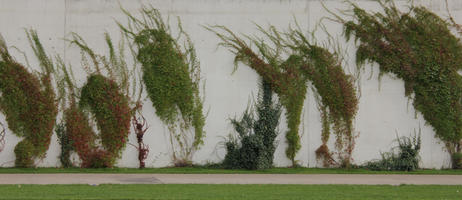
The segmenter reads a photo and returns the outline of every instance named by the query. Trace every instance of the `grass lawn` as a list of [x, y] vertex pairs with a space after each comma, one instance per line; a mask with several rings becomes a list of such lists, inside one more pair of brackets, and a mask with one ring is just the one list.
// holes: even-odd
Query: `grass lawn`
[[390, 171], [373, 171], [365, 169], [332, 169], [310, 168], [276, 168], [264, 170], [233, 170], [205, 167], [189, 167], [177, 168], [173, 167], [171, 168], [149, 168], [145, 169], [127, 168], [99, 169], [66, 168], [26, 168], [28, 169], [20, 168], [0, 168], [0, 173], [160, 173], [167, 174], [165, 173], [180, 174], [447, 174], [462, 175], [462, 170], [419, 170], [410, 172]]
[[429, 185], [423, 186], [409, 185], [393, 186], [337, 185], [193, 185], [170, 185], [161, 184], [157, 185], [101, 185], [97, 186], [83, 185], [0, 185], [0, 199], [107, 199], [252, 199], [250, 200], [267, 199], [356, 199], [420, 199], [462, 199], [462, 186], [445, 186]]

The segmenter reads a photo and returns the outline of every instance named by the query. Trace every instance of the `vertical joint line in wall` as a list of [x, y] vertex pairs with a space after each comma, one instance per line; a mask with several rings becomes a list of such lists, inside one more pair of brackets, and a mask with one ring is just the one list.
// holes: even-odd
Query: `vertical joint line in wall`
[[[307, 87], [306, 91], [306, 95], [305, 97], [306, 101], [304, 117], [305, 119], [305, 115], [307, 120], [303, 119], [303, 126], [305, 126], [305, 121], [309, 120], [310, 113], [309, 110], [310, 102], [308, 97], [308, 93], [309, 89]], [[310, 133], [309, 128], [310, 128], [309, 126], [306, 130], [307, 146], [307, 167], [310, 167]], [[309, 31], [310, 27], [310, 11], [309, 13], [310, 7], [310, 2], [312, 1], [306, 1], [306, 5], [305, 10], [307, 14], [307, 28]]]
[[67, 17], [67, 1], [69, 0], [64, 0], [64, 21], [63, 25], [64, 23], [63, 32], [63, 62], [67, 61], [66, 60], [66, 40], [64, 38], [66, 37]]

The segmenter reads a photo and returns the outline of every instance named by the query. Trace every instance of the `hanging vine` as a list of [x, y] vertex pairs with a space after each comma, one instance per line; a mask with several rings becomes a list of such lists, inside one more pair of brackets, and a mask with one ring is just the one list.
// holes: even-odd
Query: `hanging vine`
[[424, 118], [434, 129], [437, 137], [446, 143], [448, 151], [452, 156], [461, 151], [462, 127], [462, 106], [461, 102], [462, 92], [462, 80], [457, 71], [461, 69], [462, 57], [462, 46], [459, 39], [451, 33], [450, 24], [432, 12], [423, 7], [411, 6], [408, 12], [402, 12], [391, 2], [378, 1], [383, 7], [383, 12], [368, 12], [352, 3], [354, 20], [346, 21], [338, 17], [339, 21], [344, 24], [344, 34], [348, 41], [353, 36], [359, 45], [356, 54], [356, 58], [359, 68], [367, 61], [379, 63], [380, 69], [380, 75], [387, 73], [393, 74], [404, 81], [405, 89], [405, 95], [413, 99], [413, 104], [416, 110], [422, 113]]
[[145, 168], [145, 160], [146, 160], [149, 153], [149, 147], [143, 141], [143, 139], [144, 135], [149, 127], [148, 126], [146, 120], [143, 116], [137, 118], [135, 115], [132, 118], [132, 125], [133, 125], [137, 140], [138, 145], [137, 148], [139, 152], [138, 157], [139, 163], [139, 167], [140, 169]]
[[5, 114], [9, 129], [16, 135], [25, 138], [17, 144], [14, 151], [16, 156], [15, 165], [18, 167], [33, 167], [35, 164], [35, 159], [44, 157], [49, 146], [57, 113], [57, 105], [55, 102], [55, 92], [51, 82], [54, 69], [52, 61], [47, 57], [36, 33], [33, 29], [26, 31], [31, 47], [39, 62], [42, 72], [37, 74], [31, 73], [21, 64], [15, 61], [8, 51], [5, 41], [0, 36], [0, 89], [1, 93], [0, 100], [0, 105], [1, 111]]
[[[303, 60], [303, 66], [305, 75], [311, 82], [315, 90], [318, 104], [320, 108], [322, 124], [322, 131], [321, 136], [322, 144], [316, 151], [317, 158], [323, 161], [323, 165], [326, 167], [332, 166], [349, 168], [352, 160], [351, 156], [355, 145], [355, 134], [353, 124], [354, 119], [358, 109], [358, 101], [354, 84], [354, 79], [351, 75], [346, 75], [341, 65], [340, 59], [336, 53], [330, 53], [327, 49], [311, 44], [301, 31], [297, 30], [292, 30], [290, 36], [292, 43], [289, 47], [295, 51]], [[336, 160], [327, 145], [330, 135], [331, 129], [337, 138], [335, 144], [337, 157]]]
[[[128, 96], [128, 79], [130, 75], [125, 63], [123, 56], [123, 45], [121, 46], [119, 55], [116, 55], [112, 42], [108, 34], [105, 35], [107, 44], [109, 48], [109, 57], [100, 56], [94, 53], [80, 36], [73, 34], [73, 39], [69, 41], [80, 48], [82, 52], [82, 62], [89, 74], [86, 82], [81, 89], [76, 88], [74, 79], [63, 64], [62, 66], [63, 78], [66, 84], [69, 92], [68, 97], [69, 104], [64, 113], [64, 119], [66, 126], [66, 133], [72, 141], [73, 148], [77, 153], [82, 161], [81, 166], [94, 168], [101, 167], [112, 167], [124, 148], [126, 143], [129, 132], [131, 118], [137, 107], [133, 108], [130, 107], [130, 100]], [[91, 126], [87, 112], [90, 112], [92, 117], [96, 121], [99, 134], [96, 134]], [[107, 72], [108, 76], [101, 75], [104, 68]], [[91, 71], [89, 62], [93, 63], [94, 71]], [[96, 142], [97, 139], [101, 141], [101, 148]]]
[[[205, 118], [203, 114], [203, 109], [202, 100], [199, 93], [199, 87], [201, 79], [200, 74], [200, 66], [196, 56], [195, 50], [189, 37], [183, 30], [179, 22], [179, 34], [175, 39], [171, 34], [170, 27], [165, 24], [158, 10], [151, 7], [143, 7], [141, 10], [142, 18], [138, 19], [132, 16], [131, 14], [124, 10], [129, 20], [129, 26], [119, 25], [127, 37], [131, 38], [136, 51], [136, 59], [142, 64], [143, 79], [148, 95], [152, 102], [157, 114], [160, 118], [168, 127], [173, 151], [172, 155], [174, 164], [178, 166], [185, 165], [190, 165], [193, 153], [198, 149], [203, 142]], [[181, 46], [178, 44], [180, 40], [185, 40], [185, 45]], [[189, 135], [190, 128], [194, 128], [193, 135]], [[176, 143], [179, 148], [174, 148]]]
[[[345, 75], [336, 55], [330, 53], [325, 49], [310, 43], [299, 29], [291, 29], [284, 34], [271, 27], [268, 31], [258, 26], [261, 33], [271, 42], [271, 46], [265, 43], [262, 38], [243, 36], [250, 39], [250, 43], [247, 43], [227, 28], [222, 26], [207, 27], [223, 41], [220, 45], [230, 48], [235, 55], [235, 65], [240, 62], [244, 63], [256, 71], [264, 80], [268, 82], [279, 97], [281, 103], [286, 110], [286, 114], [288, 130], [286, 134], [288, 145], [286, 152], [287, 157], [292, 160], [292, 165], [296, 165], [295, 156], [300, 147], [300, 140], [298, 132], [303, 105], [306, 94], [307, 82], [311, 81], [321, 98], [322, 113], [326, 118], [322, 121], [328, 125], [323, 126], [323, 143], [327, 142], [330, 124], [334, 124], [334, 129], [337, 136], [337, 148], [346, 150], [346, 155], [342, 157], [345, 167], [349, 165], [354, 142], [352, 122], [357, 109], [357, 100], [351, 78]], [[259, 53], [255, 53], [249, 45], [255, 45]], [[325, 155], [330, 155], [329, 150], [325, 149]], [[282, 59], [283, 55], [289, 55], [287, 59]], [[324, 144], [323, 148], [328, 147]]]
[[0, 152], [2, 152], [5, 146], [5, 140], [6, 130], [3, 124], [4, 123], [0, 123], [0, 125], [2, 128], [2, 130], [0, 132]]

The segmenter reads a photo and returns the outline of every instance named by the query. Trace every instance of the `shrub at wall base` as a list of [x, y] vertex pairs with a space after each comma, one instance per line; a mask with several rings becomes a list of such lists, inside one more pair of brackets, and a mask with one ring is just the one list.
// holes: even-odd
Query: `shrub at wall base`
[[272, 98], [273, 93], [270, 84], [262, 81], [260, 94], [258, 102], [255, 106], [258, 118], [255, 119], [252, 108], [247, 109], [240, 120], [232, 119], [231, 122], [238, 135], [234, 137], [230, 136], [229, 140], [225, 143], [226, 147], [227, 153], [223, 162], [224, 167], [234, 169], [242, 168], [247, 169], [264, 169], [271, 168], [273, 165], [274, 152], [276, 148], [275, 145], [275, 139], [278, 134], [277, 129], [281, 112], [281, 106], [278, 104], [274, 104]]
[[421, 139], [420, 134], [409, 137], [399, 137], [396, 139], [398, 143], [398, 153], [391, 152], [381, 153], [382, 158], [381, 160], [373, 161], [366, 163], [364, 167], [368, 169], [375, 170], [384, 170], [391, 171], [389, 170], [408, 171], [413, 171], [418, 169], [420, 160], [419, 153], [421, 146]]

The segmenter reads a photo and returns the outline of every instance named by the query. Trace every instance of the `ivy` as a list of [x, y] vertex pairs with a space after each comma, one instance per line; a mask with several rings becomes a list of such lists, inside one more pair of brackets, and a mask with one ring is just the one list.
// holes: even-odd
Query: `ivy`
[[81, 93], [79, 105], [81, 109], [91, 111], [96, 120], [98, 129], [100, 132], [101, 142], [104, 149], [110, 153], [112, 157], [116, 158], [120, 157], [121, 151], [124, 148], [129, 132], [131, 116], [131, 110], [128, 103], [128, 98], [121, 93], [119, 87], [115, 81], [98, 74], [88, 76], [87, 82], [83, 87]]
[[56, 125], [55, 132], [58, 138], [58, 141], [61, 146], [61, 152], [59, 158], [60, 161], [62, 165], [62, 167], [66, 168], [73, 167], [73, 164], [70, 158], [72, 150], [73, 152], [73, 146], [72, 141], [66, 131], [66, 124], [62, 122]]
[[[64, 112], [64, 118], [67, 137], [71, 138], [73, 148], [77, 153], [82, 161], [81, 166], [87, 168], [112, 167], [117, 159], [121, 156], [121, 153], [125, 146], [129, 132], [131, 118], [134, 112], [130, 105], [130, 101], [126, 92], [128, 91], [128, 80], [129, 74], [121, 53], [119, 58], [115, 53], [110, 37], [106, 33], [106, 41], [109, 47], [110, 57], [100, 56], [94, 53], [80, 36], [73, 34], [73, 40], [69, 41], [79, 47], [82, 51], [84, 66], [88, 66], [89, 59], [93, 64], [96, 71], [90, 72], [85, 84], [80, 89], [76, 88], [74, 79], [64, 65], [60, 65], [63, 73], [62, 77], [67, 86], [69, 104]], [[87, 113], [91, 113], [92, 118], [96, 120], [99, 133], [97, 135], [90, 125], [90, 119]], [[103, 65], [110, 77], [102, 75], [103, 71], [100, 65]], [[97, 140], [101, 140], [101, 147], [98, 146]], [[122, 46], [119, 52], [123, 52]]]
[[[141, 11], [142, 19], [135, 18], [131, 14], [124, 10], [129, 19], [130, 23], [127, 27], [119, 24], [120, 27], [133, 42], [137, 61], [141, 63], [143, 75], [142, 78], [148, 94], [156, 111], [157, 116], [168, 126], [172, 145], [174, 139], [179, 146], [178, 153], [174, 148], [173, 153], [173, 159], [176, 165], [190, 164], [193, 152], [196, 151], [203, 142], [205, 118], [203, 114], [203, 107], [201, 98], [199, 93], [200, 75], [200, 67], [196, 55], [195, 50], [189, 37], [183, 30], [179, 22], [179, 33], [176, 38], [172, 37], [170, 27], [165, 24], [158, 10], [151, 7], [143, 7]], [[194, 128], [194, 135], [190, 138], [187, 134], [189, 128]], [[182, 48], [179, 44], [180, 39], [185, 39], [185, 44]]]
[[277, 127], [279, 123], [279, 119], [281, 114], [281, 105], [273, 102], [273, 93], [270, 84], [262, 81], [260, 90], [263, 93], [259, 95], [259, 99], [255, 106], [256, 110], [257, 120], [254, 116], [254, 111], [252, 108], [248, 108], [244, 113], [241, 119], [231, 119], [231, 122], [235, 130], [238, 134], [236, 138], [231, 135], [229, 139], [226, 143], [226, 147], [227, 153], [223, 162], [224, 168], [265, 169], [273, 167], [274, 152], [276, 148], [274, 141], [278, 134]]
[[[306, 96], [307, 82], [311, 81], [320, 97], [320, 104], [322, 108], [323, 120], [323, 147], [328, 148], [324, 145], [328, 140], [330, 123], [334, 125], [334, 129], [337, 136], [337, 148], [346, 151], [346, 155], [341, 157], [345, 166], [349, 165], [354, 143], [352, 122], [357, 110], [357, 100], [351, 77], [345, 74], [336, 55], [323, 48], [310, 43], [299, 29], [291, 29], [283, 34], [272, 27], [267, 31], [258, 25], [259, 30], [271, 42], [271, 46], [265, 43], [262, 38], [243, 36], [250, 39], [250, 44], [246, 42], [227, 28], [222, 26], [207, 27], [223, 41], [220, 45], [230, 48], [235, 55], [235, 64], [242, 62], [256, 71], [264, 80], [268, 82], [279, 97], [281, 103], [286, 110], [286, 114], [288, 130], [286, 134], [288, 145], [286, 152], [287, 157], [296, 165], [295, 156], [300, 147], [300, 140], [298, 132], [304, 100]], [[256, 45], [259, 53], [255, 53], [249, 45]], [[225, 34], [217, 32], [214, 28], [224, 32]], [[283, 55], [288, 55], [287, 59], [282, 59]], [[326, 155], [330, 155], [327, 148]]]
[[[352, 76], [345, 74], [341, 64], [341, 60], [337, 52], [331, 53], [327, 49], [311, 43], [303, 34], [299, 29], [292, 29], [288, 35], [291, 42], [287, 44], [294, 52], [291, 56], [300, 60], [304, 75], [310, 80], [316, 93], [317, 101], [320, 109], [322, 122], [322, 132], [321, 136], [322, 144], [316, 151], [317, 158], [323, 161], [324, 166], [350, 167], [351, 156], [355, 143], [354, 141], [355, 137], [353, 122], [358, 109], [358, 100], [356, 94], [356, 90], [353, 85], [354, 79]], [[332, 130], [336, 137], [335, 146], [337, 150], [338, 160], [335, 159], [327, 146], [331, 130]]]
[[403, 12], [397, 9], [395, 5], [379, 1], [384, 11], [379, 13], [368, 12], [353, 4], [353, 14], [354, 20], [348, 21], [341, 20], [344, 25], [344, 32], [347, 39], [354, 37], [359, 44], [356, 54], [356, 58], [359, 68], [366, 61], [379, 63], [381, 74], [392, 73], [405, 82], [405, 95], [413, 99], [413, 104], [416, 110], [422, 113], [424, 118], [433, 128], [437, 137], [444, 141], [450, 154], [461, 152], [462, 127], [462, 106], [461, 102], [462, 92], [462, 80], [457, 71], [461, 69], [462, 55], [462, 46], [459, 39], [451, 33], [450, 24], [435, 14], [423, 7], [411, 6], [408, 12]]
[[35, 30], [28, 30], [26, 32], [33, 50], [39, 61], [42, 72], [37, 74], [31, 73], [21, 64], [15, 61], [8, 51], [5, 41], [0, 38], [0, 89], [1, 93], [0, 100], [0, 106], [1, 110], [6, 117], [10, 129], [15, 135], [25, 138], [17, 144], [14, 151], [16, 156], [15, 165], [18, 167], [33, 167], [35, 158], [43, 158], [49, 146], [51, 137], [57, 114], [57, 105], [55, 102], [55, 92], [51, 82], [54, 69], [52, 62], [46, 55]]

